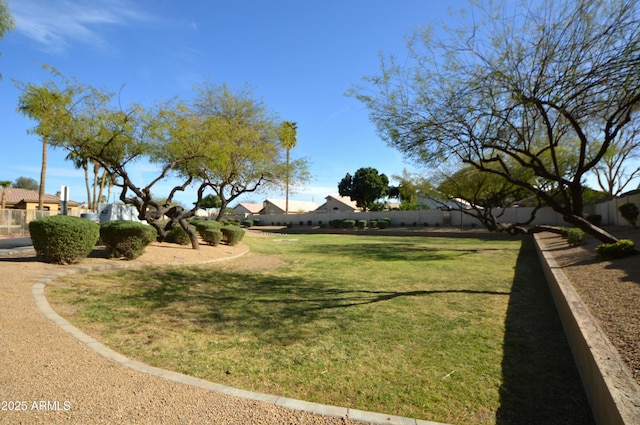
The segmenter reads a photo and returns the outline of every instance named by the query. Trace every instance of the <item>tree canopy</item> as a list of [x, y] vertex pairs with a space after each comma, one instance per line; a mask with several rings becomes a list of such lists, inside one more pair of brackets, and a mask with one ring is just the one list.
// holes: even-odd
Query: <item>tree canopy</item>
[[[450, 164], [469, 165], [484, 173], [493, 174], [525, 189], [564, 216], [566, 221], [584, 230], [605, 242], [615, 242], [614, 236], [588, 222], [584, 217], [583, 183], [586, 178], [603, 159], [622, 132], [637, 123], [640, 98], [640, 24], [638, 17], [638, 2], [630, 0], [546, 0], [541, 2], [501, 2], [472, 6], [473, 23], [468, 27], [444, 28], [446, 35], [439, 38], [429, 29], [415, 34], [409, 41], [409, 61], [396, 62], [393, 58], [382, 58], [382, 74], [365, 79], [369, 84], [354, 89], [354, 95], [366, 104], [378, 129], [387, 142], [418, 161], [430, 165], [446, 162]], [[516, 170], [528, 169], [536, 178], [521, 180]]]
[[339, 182], [338, 187], [340, 196], [348, 196], [352, 201], [356, 201], [356, 205], [365, 211], [370, 210], [374, 207], [377, 200], [386, 196], [389, 191], [389, 178], [384, 174], [380, 174], [375, 168], [365, 167], [357, 170], [352, 177], [348, 172], [343, 179]]
[[39, 184], [35, 179], [27, 177], [18, 177], [13, 184], [14, 189], [15, 188], [19, 188], [37, 191], [39, 188]]
[[[174, 100], [148, 108], [133, 104], [125, 110], [115, 105], [113, 93], [54, 74], [63, 81], [61, 87], [51, 81], [41, 85], [23, 84], [21, 100], [29, 100], [29, 116], [38, 121], [34, 133], [47, 135], [52, 146], [65, 149], [79, 157], [94, 161], [108, 173], [114, 185], [120, 189], [119, 199], [126, 204], [135, 206], [140, 218], [155, 227], [160, 241], [164, 240], [168, 231], [178, 224], [189, 233], [193, 248], [199, 247], [196, 235], [185, 220], [195, 214], [202, 201], [205, 190], [212, 189], [220, 201], [221, 211], [234, 199], [244, 193], [255, 191], [261, 186], [283, 184], [285, 170], [282, 149], [277, 137], [277, 119], [262, 102], [256, 101], [247, 90], [234, 92], [226, 86], [213, 86], [206, 84], [199, 87], [194, 102]], [[173, 197], [189, 187], [194, 188], [196, 193], [192, 208], [187, 209], [175, 204]], [[156, 174], [149, 181], [141, 182], [138, 173], [132, 173], [140, 161], [147, 161], [156, 167]], [[170, 178], [173, 183], [166, 198], [159, 202], [150, 192], [161, 182], [167, 182]], [[306, 169], [306, 162], [295, 163], [301, 169]], [[163, 225], [164, 218], [170, 219], [167, 224]]]

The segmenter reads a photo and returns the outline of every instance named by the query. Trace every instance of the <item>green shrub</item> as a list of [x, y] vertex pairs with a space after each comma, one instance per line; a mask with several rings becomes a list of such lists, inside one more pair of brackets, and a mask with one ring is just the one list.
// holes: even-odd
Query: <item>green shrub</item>
[[260, 220], [255, 218], [253, 219], [252, 219], [254, 223], [254, 226], [259, 226], [260, 224]]
[[221, 231], [223, 236], [223, 240], [229, 245], [235, 245], [240, 242], [243, 238], [245, 233], [247, 232], [243, 229], [237, 226], [232, 225], [222, 226]]
[[206, 230], [209, 229], [215, 229], [219, 230], [222, 226], [222, 223], [214, 220], [203, 220], [205, 221], [201, 221], [196, 224], [196, 230], [200, 236], [200, 237], [204, 239], [204, 235]]
[[357, 227], [358, 229], [362, 229], [366, 228], [367, 224], [367, 221], [365, 220], [358, 220], [357, 223]]
[[312, 220], [308, 220], [307, 223], [308, 226], [312, 226]]
[[204, 241], [210, 245], [214, 246], [218, 246], [222, 239], [222, 232], [219, 228], [208, 227], [204, 232], [202, 237]]
[[371, 228], [376, 228], [377, 226], [378, 221], [373, 219], [371, 221], [370, 219], [369, 226]]
[[253, 227], [254, 225], [254, 221], [249, 219], [247, 219], [242, 221], [242, 226], [247, 227]]
[[170, 231], [168, 233], [165, 241], [169, 243], [174, 243], [182, 245], [190, 245], [191, 241], [187, 232], [177, 223], [174, 228]]
[[95, 222], [81, 218], [61, 215], [37, 219], [30, 222], [29, 227], [30, 234], [37, 256], [42, 257], [48, 261], [57, 264], [70, 264], [75, 263], [88, 256], [98, 240], [100, 226]]
[[124, 257], [128, 261], [136, 258], [143, 254], [145, 247], [157, 238], [157, 232], [153, 227], [137, 222], [122, 220], [108, 221], [100, 225], [100, 236], [106, 247], [109, 257], [114, 258]]
[[616, 243], [604, 244], [599, 245], [595, 250], [596, 254], [602, 259], [615, 259], [624, 257], [635, 253], [635, 246], [634, 242], [628, 239], [619, 239]]
[[640, 212], [638, 208], [634, 203], [629, 202], [617, 207], [623, 217], [634, 227], [636, 226], [637, 219]]
[[355, 227], [356, 223], [356, 221], [354, 220], [350, 220], [346, 219], [348, 220], [343, 220], [341, 224], [341, 227], [347, 229], [352, 229]]
[[391, 222], [384, 219], [377, 221], [377, 227], [380, 229], [386, 229], [389, 225], [390, 223]]
[[562, 232], [566, 232], [566, 236], [567, 242], [570, 246], [575, 246], [582, 245], [584, 242], [585, 233], [581, 229], [575, 228], [568, 228]]
[[329, 226], [330, 224], [331, 228], [337, 229], [341, 227], [342, 223], [342, 220], [336, 219], [329, 221]]

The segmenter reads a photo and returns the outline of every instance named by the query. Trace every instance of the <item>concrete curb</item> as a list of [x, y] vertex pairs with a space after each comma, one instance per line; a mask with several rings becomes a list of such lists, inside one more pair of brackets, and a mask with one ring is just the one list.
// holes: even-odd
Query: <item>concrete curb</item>
[[[156, 376], [179, 383], [246, 399], [264, 402], [285, 408], [303, 411], [324, 416], [342, 418], [373, 424], [388, 425], [447, 425], [447, 424], [354, 409], [320, 404], [267, 394], [247, 391], [212, 382], [175, 372], [151, 366], [128, 358], [104, 345], [81, 331], [55, 312], [49, 304], [44, 292], [46, 285], [53, 279], [71, 274], [98, 271], [140, 268], [150, 264], [132, 262], [95, 266], [76, 267], [46, 276], [32, 286], [32, 294], [36, 305], [44, 315], [65, 331], [106, 359], [140, 372]], [[188, 264], [205, 264], [230, 260], [238, 258], [249, 252], [248, 249], [233, 256]], [[184, 263], [169, 263], [168, 265], [184, 265]]]
[[626, 365], [601, 328], [550, 253], [542, 248], [539, 239], [540, 235], [535, 234], [536, 249], [568, 340], [589, 401], [595, 421], [600, 425], [629, 425], [640, 424], [640, 388]]

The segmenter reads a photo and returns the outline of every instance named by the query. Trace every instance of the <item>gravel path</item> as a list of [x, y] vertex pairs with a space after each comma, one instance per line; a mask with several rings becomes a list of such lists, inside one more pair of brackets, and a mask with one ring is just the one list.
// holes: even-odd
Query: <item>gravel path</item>
[[[31, 252], [0, 257], [0, 404], [0, 424], [254, 424], [352, 424], [361, 423], [345, 419], [325, 417], [279, 407], [268, 403], [238, 398], [177, 383], [133, 370], [103, 358], [47, 319], [35, 305], [32, 295], [32, 286], [45, 276], [59, 272], [70, 266], [57, 266], [37, 261]], [[223, 247], [216, 249], [204, 246], [198, 253], [185, 247], [177, 252], [160, 246], [151, 246], [139, 262], [153, 263], [205, 261], [215, 256], [234, 255], [241, 247]], [[99, 258], [84, 259], [81, 265], [105, 264], [106, 260]]]

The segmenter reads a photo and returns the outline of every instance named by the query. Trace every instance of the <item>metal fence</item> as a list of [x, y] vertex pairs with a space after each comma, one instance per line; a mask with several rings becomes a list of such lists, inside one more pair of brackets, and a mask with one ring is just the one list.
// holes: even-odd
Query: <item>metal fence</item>
[[[0, 209], [0, 236], [25, 236], [29, 234], [28, 225], [31, 221], [41, 218], [59, 214], [60, 213], [57, 211], [23, 210], [13, 209]], [[87, 211], [83, 209], [77, 209], [75, 210], [71, 210], [68, 215], [75, 216], [79, 216]]]

